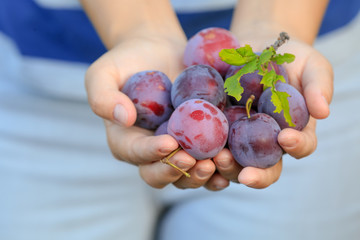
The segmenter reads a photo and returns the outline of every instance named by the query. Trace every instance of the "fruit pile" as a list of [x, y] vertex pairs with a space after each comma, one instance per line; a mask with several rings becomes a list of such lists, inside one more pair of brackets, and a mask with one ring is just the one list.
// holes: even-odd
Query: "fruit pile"
[[183, 150], [198, 160], [211, 158], [217, 155], [225, 146], [229, 148], [235, 159], [242, 167], [250, 166], [265, 168], [272, 166], [280, 160], [283, 151], [277, 141], [277, 137], [281, 129], [289, 127], [299, 130], [305, 127], [309, 119], [309, 115], [304, 98], [300, 92], [288, 83], [287, 73], [282, 64], [293, 62], [294, 56], [290, 54], [277, 54], [276, 49], [287, 40], [287, 35], [283, 33], [275, 44], [258, 53], [254, 53], [249, 45], [241, 46], [231, 32], [221, 28], [208, 28], [199, 32], [190, 38], [186, 47], [183, 60], [185, 68], [177, 77], [173, 84], [165, 74], [155, 70], [139, 72], [133, 75], [127, 82], [122, 90], [133, 102], [137, 111], [137, 118], [136, 125], [148, 129], [155, 130], [155, 135], [168, 134], [175, 138]]

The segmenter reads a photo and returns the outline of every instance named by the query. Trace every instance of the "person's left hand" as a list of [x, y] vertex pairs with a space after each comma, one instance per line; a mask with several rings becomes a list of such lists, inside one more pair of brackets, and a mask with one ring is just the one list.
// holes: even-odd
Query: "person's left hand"
[[[311, 46], [303, 42], [291, 40], [279, 48], [280, 52], [286, 52], [294, 54], [296, 57], [294, 63], [284, 65], [289, 75], [289, 83], [294, 86], [304, 95], [309, 112], [311, 116], [307, 125], [301, 132], [290, 128], [283, 129], [278, 136], [278, 141], [283, 150], [294, 158], [299, 159], [307, 156], [314, 152], [317, 146], [316, 127], [316, 119], [323, 119], [329, 116], [329, 103], [331, 102], [333, 91], [333, 72], [332, 67], [328, 60]], [[229, 151], [224, 150], [213, 159], [217, 168], [218, 174], [217, 178], [212, 178], [218, 181], [228, 181], [239, 182], [253, 188], [264, 188], [269, 186], [278, 180], [281, 174], [282, 168], [282, 158], [278, 163], [272, 167], [265, 169], [250, 167], [243, 168], [237, 164]], [[211, 180], [208, 185], [212, 185]]]

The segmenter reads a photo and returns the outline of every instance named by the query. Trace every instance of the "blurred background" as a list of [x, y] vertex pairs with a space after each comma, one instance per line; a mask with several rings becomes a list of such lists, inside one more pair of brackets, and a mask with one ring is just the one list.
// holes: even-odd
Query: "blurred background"
[[[313, 155], [298, 161], [285, 154], [283, 173], [279, 181], [268, 189], [256, 190], [233, 184], [226, 190], [216, 193], [202, 189], [182, 191], [169, 186], [160, 191], [149, 188], [140, 178], [136, 167], [114, 160], [108, 148], [102, 120], [93, 114], [87, 103], [83, 80], [88, 65], [106, 51], [77, 1], [15, 0], [0, 0], [0, 240], [77, 239], [151, 239], [159, 214], [166, 205], [157, 235], [158, 239], [240, 239], [295, 239], [358, 240], [360, 236], [360, 189], [358, 185], [360, 166], [360, 149], [358, 145], [360, 137], [360, 113], [357, 109], [360, 104], [360, 83], [358, 71], [360, 64], [360, 0], [331, 0], [322, 25], [315, 46], [333, 64], [335, 76], [334, 81], [335, 90], [329, 119], [318, 121], [318, 149]], [[190, 10], [191, 1], [173, 1], [188, 37], [203, 28], [210, 26], [229, 27], [233, 1], [226, 1], [224, 10], [216, 8], [202, 13]]]

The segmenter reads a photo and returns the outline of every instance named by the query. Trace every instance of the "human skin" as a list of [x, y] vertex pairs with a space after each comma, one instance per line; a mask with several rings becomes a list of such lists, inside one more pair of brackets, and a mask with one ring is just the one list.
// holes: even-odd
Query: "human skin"
[[[254, 0], [243, 0], [238, 2], [234, 15], [231, 27], [232, 32], [240, 39], [243, 44], [250, 44], [256, 51], [260, 51], [266, 47], [271, 45], [278, 34], [283, 31], [287, 32], [290, 36], [290, 41], [279, 48], [279, 53], [289, 52], [296, 56], [294, 63], [284, 65], [289, 75], [289, 83], [297, 88], [304, 96], [311, 116], [308, 124], [301, 132], [293, 129], [285, 129], [281, 131], [278, 137], [278, 142], [287, 153], [298, 159], [308, 156], [315, 151], [317, 144], [316, 131], [316, 119], [324, 119], [330, 114], [329, 107], [333, 93], [333, 72], [332, 67], [328, 60], [312, 47], [312, 45], [316, 37], [325, 11], [329, 0], [313, 1], [309, 0], [301, 1], [272, 0], [268, 1]], [[267, 187], [261, 182], [244, 175], [250, 171], [252, 176], [263, 170], [251, 168], [241, 172], [238, 177], [239, 181], [247, 185], [250, 182], [258, 182], [255, 187]], [[281, 160], [278, 164], [282, 164]]]
[[[107, 52], [90, 66], [85, 77], [85, 81], [89, 104], [94, 112], [104, 119], [109, 146], [115, 158], [138, 166], [140, 175], [146, 183], [155, 188], [161, 188], [173, 183], [177, 188], [197, 188], [202, 186], [214, 191], [226, 188], [230, 182], [239, 182], [253, 188], [264, 188], [275, 182], [281, 176], [282, 161], [270, 168], [262, 169], [249, 167], [243, 168], [236, 163], [228, 149], [224, 149], [212, 159], [197, 161], [185, 152], [180, 150], [169, 161], [192, 174], [190, 179], [171, 167], [159, 161], [178, 147], [177, 141], [169, 135], [154, 136], [153, 132], [134, 126], [136, 111], [134, 105], [126, 95], [119, 91], [131, 75], [139, 71], [154, 69], [164, 72], [173, 81], [183, 68], [182, 56], [186, 43], [186, 37], [168, 0], [149, 1], [143, 0], [111, 0], [97, 1], [81, 0], [84, 8], [108, 50]], [[332, 68], [326, 59], [311, 46], [316, 36], [327, 1], [247, 0], [239, 1], [235, 11], [231, 30], [242, 44], [249, 43], [256, 50], [260, 50], [274, 42], [280, 32], [287, 31], [292, 40], [280, 48], [280, 52], [288, 52], [297, 56], [295, 62], [286, 66], [291, 84], [298, 88], [305, 96], [311, 117], [309, 123], [301, 132], [291, 129], [286, 129], [280, 132], [278, 140], [285, 151], [296, 158], [302, 158], [312, 153], [316, 147], [316, 119], [326, 118], [329, 114], [329, 105], [332, 95]]]

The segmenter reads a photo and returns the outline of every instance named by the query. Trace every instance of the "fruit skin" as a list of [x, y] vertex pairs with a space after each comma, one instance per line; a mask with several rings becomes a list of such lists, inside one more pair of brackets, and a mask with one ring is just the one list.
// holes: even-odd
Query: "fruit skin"
[[262, 113], [255, 113], [250, 118], [244, 117], [234, 122], [231, 126], [229, 132], [229, 137], [228, 142], [229, 148], [234, 158], [241, 166], [246, 167], [250, 166], [260, 168], [267, 168], [276, 164], [281, 158], [283, 151], [277, 141], [277, 137], [280, 131], [280, 127], [273, 118], [266, 114]]
[[[230, 126], [237, 120], [244, 117], [247, 117], [247, 113], [246, 108], [245, 106], [235, 105], [233, 106], [226, 107], [224, 110], [224, 113], [229, 123], [229, 127]], [[252, 109], [250, 111], [250, 115], [252, 115], [256, 113], [256, 111]]]
[[137, 111], [137, 117], [135, 125], [152, 130], [157, 128], [160, 124], [169, 119], [170, 115], [174, 110], [171, 103], [171, 87], [172, 85], [168, 77], [163, 73], [159, 71], [142, 71], [131, 76], [124, 86], [122, 90], [133, 102]]
[[223, 110], [225, 106], [226, 102], [226, 95], [224, 91], [224, 83], [223, 79], [219, 73], [213, 68], [209, 66], [205, 65], [194, 65], [196, 66], [191, 66], [185, 69], [178, 75], [173, 84], [171, 91], [171, 101], [174, 108], [178, 107], [182, 103], [187, 100], [192, 99], [203, 99], [211, 103], [216, 106], [221, 110]]
[[168, 133], [167, 131], [168, 121], [163, 122], [159, 127], [158, 127], [154, 133], [154, 136], [158, 136], [163, 134], [167, 134]]
[[190, 38], [185, 48], [183, 62], [186, 67], [193, 65], [203, 64], [211, 66], [217, 70], [224, 77], [230, 65], [222, 61], [219, 56], [219, 52], [223, 49], [238, 48], [241, 46], [235, 36], [229, 31], [223, 28], [212, 27], [210, 28], [206, 28], [200, 31]]
[[288, 82], [289, 84], [288, 75], [288, 74], [284, 66], [285, 65], [279, 65], [274, 62], [271, 61], [269, 65], [270, 70], [272, 69], [277, 73], [275, 74], [281, 75], [283, 76], [287, 84]]
[[191, 99], [186, 101], [176, 108], [169, 120], [167, 130], [170, 135], [174, 137], [182, 148], [195, 159], [200, 160], [211, 158], [217, 155], [224, 147], [227, 140], [229, 127], [227, 119], [221, 110], [209, 102], [201, 99]]
[[286, 92], [292, 97], [288, 97], [289, 104], [290, 110], [290, 114], [292, 118], [292, 122], [297, 126], [293, 127], [290, 127], [288, 123], [286, 122], [282, 112], [280, 113], [274, 113], [275, 107], [271, 101], [271, 90], [269, 89], [265, 90], [261, 96], [258, 103], [258, 112], [262, 112], [267, 114], [271, 116], [276, 120], [279, 125], [281, 129], [287, 128], [292, 128], [300, 131], [307, 125], [310, 116], [307, 108], [305, 100], [301, 93], [297, 89], [291, 85], [286, 83], [277, 83], [275, 87], [277, 91]]

